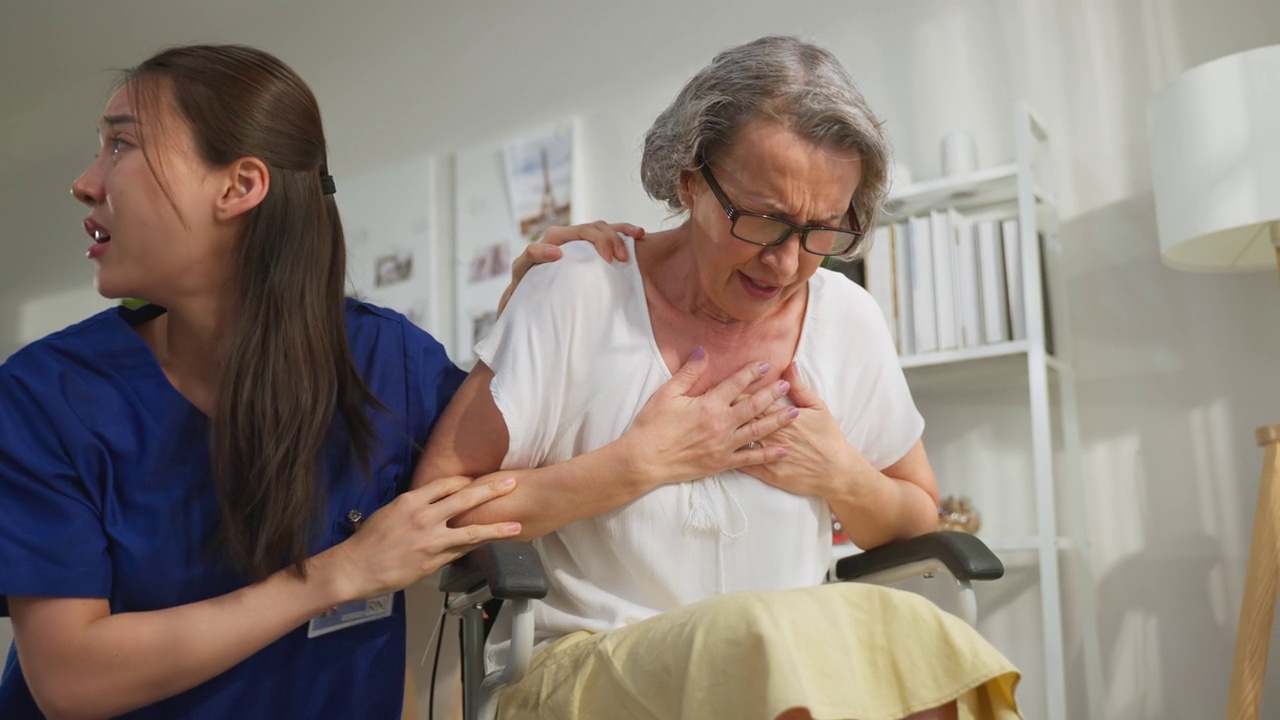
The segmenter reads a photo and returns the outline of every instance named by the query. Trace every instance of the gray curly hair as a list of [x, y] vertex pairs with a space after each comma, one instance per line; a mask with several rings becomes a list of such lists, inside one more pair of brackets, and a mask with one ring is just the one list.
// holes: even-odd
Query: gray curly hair
[[873, 114], [848, 73], [831, 52], [814, 44], [789, 36], [768, 36], [723, 51], [686, 83], [672, 103], [658, 116], [645, 136], [640, 178], [647, 193], [677, 213], [684, 209], [678, 194], [682, 171], [697, 169], [703, 153], [730, 145], [739, 129], [754, 119], [767, 118], [778, 122], [813, 143], [856, 152], [862, 160], [862, 176], [851, 202], [866, 235], [844, 259], [852, 259], [865, 252], [888, 191], [891, 150], [880, 119]]

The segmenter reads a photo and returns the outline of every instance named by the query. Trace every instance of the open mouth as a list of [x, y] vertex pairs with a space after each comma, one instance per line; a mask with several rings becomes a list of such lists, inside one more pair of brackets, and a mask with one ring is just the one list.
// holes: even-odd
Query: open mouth
[[105, 243], [111, 241], [111, 236], [104, 226], [92, 218], [86, 218], [83, 223], [85, 229], [88, 235], [94, 240], [95, 244]]
[[86, 256], [91, 259], [95, 259], [102, 256], [109, 246], [111, 239], [111, 235], [102, 225], [91, 219], [85, 219], [84, 224], [85, 230], [93, 240], [94, 244], [86, 251]]
[[780, 290], [780, 286], [760, 283], [744, 274], [739, 273], [743, 287], [751, 295], [763, 299], [773, 298]]

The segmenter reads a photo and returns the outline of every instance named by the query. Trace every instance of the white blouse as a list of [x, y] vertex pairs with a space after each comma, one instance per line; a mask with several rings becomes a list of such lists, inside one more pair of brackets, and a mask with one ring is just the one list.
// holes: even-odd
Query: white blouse
[[[782, 491], [740, 471], [728, 471], [699, 480], [660, 487], [619, 508], [568, 525], [535, 541], [549, 574], [550, 593], [535, 606], [536, 639], [542, 645], [576, 630], [606, 631], [729, 591], [807, 587], [821, 583], [831, 560], [831, 515], [826, 501]], [[494, 371], [491, 393], [507, 424], [510, 442], [502, 468], [528, 468], [554, 464], [600, 447], [622, 436], [655, 389], [671, 377], [654, 338], [640, 272], [634, 261], [605, 263], [587, 242], [566, 243], [562, 260], [534, 267], [524, 278], [497, 324], [476, 347], [477, 356]], [[801, 377], [828, 405], [849, 442], [879, 469], [902, 458], [922, 435], [924, 423], [912, 400], [881, 310], [863, 288], [836, 273], [821, 269], [809, 280], [809, 299], [796, 355]], [[490, 637], [487, 659], [491, 669], [504, 663], [510, 627], [500, 619]], [[632, 240], [626, 239], [630, 258], [635, 258]]]

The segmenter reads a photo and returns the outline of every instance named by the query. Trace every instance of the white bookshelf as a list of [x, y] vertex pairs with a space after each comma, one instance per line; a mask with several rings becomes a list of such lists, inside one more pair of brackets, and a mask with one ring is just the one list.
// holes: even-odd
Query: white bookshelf
[[[1023, 680], [1044, 689], [1023, 709], [1027, 719], [1068, 720], [1067, 639], [1064, 635], [1064, 606], [1072, 607], [1073, 650], [1078, 646], [1082, 655], [1084, 699], [1071, 694], [1070, 711], [1074, 717], [1098, 717], [1101, 710], [1101, 673], [1079, 477], [1080, 445], [1066, 298], [1063, 285], [1057, 216], [1048, 132], [1030, 109], [1021, 105], [1015, 110], [1016, 162], [958, 176], [921, 182], [893, 190], [886, 204], [885, 224], [950, 208], [978, 217], [1017, 217], [1026, 338], [901, 356], [901, 363], [928, 425], [930, 399], [945, 398], [953, 411], [971, 402], [980, 413], [986, 394], [998, 396], [1003, 411], [1012, 403], [1028, 418], [1024, 446], [1016, 449], [1029, 458], [1030, 471], [1023, 477], [1003, 477], [973, 486], [984, 490], [965, 491], [964, 469], [934, 460], [942, 494], [967, 494], [984, 520], [979, 536], [1005, 562], [1010, 574], [1031, 585], [1038, 596], [1039, 639], [1013, 633], [1017, 647], [1000, 647], [1011, 656], [1033, 652], [1027, 645], [1036, 641], [1037, 664], [1044, 677]], [[1084, 590], [1063, 603], [1064, 565], [1073, 573], [1071, 585]]]

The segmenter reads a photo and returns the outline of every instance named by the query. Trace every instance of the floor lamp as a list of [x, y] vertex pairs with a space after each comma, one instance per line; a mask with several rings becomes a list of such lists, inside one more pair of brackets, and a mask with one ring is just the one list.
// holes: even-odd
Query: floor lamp
[[[1215, 60], [1187, 71], [1155, 96], [1149, 107], [1151, 161], [1161, 255], [1166, 264], [1184, 270], [1239, 271], [1275, 269], [1280, 261], [1280, 49], [1279, 45], [1259, 48]], [[1254, 720], [1259, 711], [1280, 573], [1280, 424], [1257, 428], [1257, 439], [1265, 454], [1235, 649], [1227, 711], [1227, 720]]]

